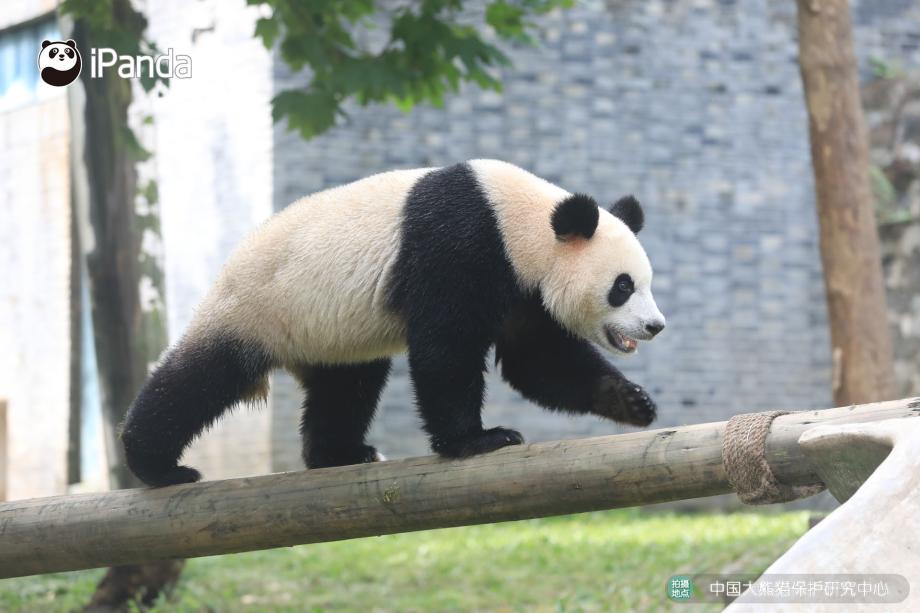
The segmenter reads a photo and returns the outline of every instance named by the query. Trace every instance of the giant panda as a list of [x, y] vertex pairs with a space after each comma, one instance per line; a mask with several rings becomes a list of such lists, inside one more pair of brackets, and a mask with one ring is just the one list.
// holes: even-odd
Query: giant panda
[[186, 332], [155, 369], [127, 413], [121, 435], [129, 468], [147, 485], [161, 486], [199, 480], [199, 471], [177, 463], [190, 442], [236, 402], [265, 397], [269, 371], [282, 367], [296, 376], [306, 393], [301, 428], [306, 466], [313, 468], [369, 462], [381, 458], [364, 440], [395, 354], [406, 351], [419, 411], [433, 450], [445, 458], [461, 458], [524, 442], [520, 433], [501, 427], [484, 429], [481, 421], [487, 354], [493, 346], [503, 378], [526, 398], [551, 410], [598, 415], [626, 424], [646, 426], [654, 420], [657, 409], [647, 393], [612, 366], [595, 345], [617, 354], [633, 354], [639, 340], [650, 340], [666, 326], [651, 292], [652, 266], [637, 237], [645, 216], [634, 197], [622, 197], [607, 211], [587, 195], [568, 192], [512, 164], [494, 160], [475, 160], [446, 167], [386, 172], [300, 199], [267, 221], [232, 254]]

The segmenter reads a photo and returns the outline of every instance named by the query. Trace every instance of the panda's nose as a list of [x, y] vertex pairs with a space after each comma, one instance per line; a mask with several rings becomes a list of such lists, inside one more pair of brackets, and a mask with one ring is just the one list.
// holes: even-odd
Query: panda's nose
[[657, 321], [646, 324], [645, 328], [648, 333], [653, 337], [662, 331], [665, 327], [665, 323], [661, 321]]

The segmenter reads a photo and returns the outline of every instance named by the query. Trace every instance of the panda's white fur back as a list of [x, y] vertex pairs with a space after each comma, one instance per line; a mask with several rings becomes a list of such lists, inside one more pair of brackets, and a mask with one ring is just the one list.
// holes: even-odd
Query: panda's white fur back
[[431, 169], [414, 169], [383, 173], [302, 198], [268, 220], [233, 253], [199, 310], [190, 330], [190, 336], [228, 331], [240, 338], [257, 341], [286, 366], [304, 363], [344, 363], [370, 360], [404, 350], [404, 323], [385, 306], [387, 277], [399, 250], [401, 214], [406, 197], [415, 182]]

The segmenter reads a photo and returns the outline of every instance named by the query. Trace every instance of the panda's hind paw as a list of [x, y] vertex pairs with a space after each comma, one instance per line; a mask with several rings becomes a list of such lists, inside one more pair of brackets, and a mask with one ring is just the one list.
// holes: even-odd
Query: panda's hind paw
[[180, 484], [198, 482], [202, 476], [200, 472], [192, 467], [181, 465], [172, 468], [155, 476], [148, 476], [142, 480], [149, 485], [153, 487], [163, 487]]
[[499, 427], [488, 429], [449, 442], [435, 445], [435, 450], [439, 455], [449, 458], [462, 458], [487, 453], [508, 446], [524, 444], [524, 440], [521, 434], [515, 430]]
[[369, 445], [362, 445], [361, 455], [362, 459], [360, 463], [369, 463], [386, 461], [386, 457], [374, 447]]
[[345, 447], [339, 446], [331, 448], [327, 446], [312, 446], [308, 449], [305, 464], [312, 469], [352, 465], [385, 461], [386, 457], [371, 445], [361, 444], [362, 445]]

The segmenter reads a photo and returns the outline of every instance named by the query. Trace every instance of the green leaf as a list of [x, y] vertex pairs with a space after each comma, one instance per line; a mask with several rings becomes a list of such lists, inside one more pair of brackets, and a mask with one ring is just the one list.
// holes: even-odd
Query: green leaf
[[340, 114], [340, 106], [332, 93], [321, 91], [288, 90], [280, 93], [272, 99], [272, 118], [276, 122], [286, 117], [288, 130], [298, 131], [304, 139], [309, 139], [327, 130], [334, 125], [336, 116]]
[[151, 153], [143, 147], [130, 127], [126, 125], [121, 125], [118, 133], [118, 138], [119, 144], [123, 146], [127, 155], [133, 159], [140, 162], [146, 161], [151, 157]]
[[145, 199], [149, 205], [154, 205], [159, 202], [158, 185], [155, 180], [149, 180], [143, 187], [139, 189], [140, 193]]
[[269, 50], [273, 47], [275, 42], [280, 34], [280, 23], [273, 17], [269, 18], [261, 18], [257, 21], [254, 34], [257, 38], [261, 38], [264, 45]]
[[505, 0], [496, 0], [486, 7], [486, 21], [496, 32], [500, 36], [504, 38], [515, 39], [519, 39], [523, 37], [525, 33], [524, 29], [525, 25], [523, 20], [525, 13], [524, 9], [520, 6], [510, 4]]

